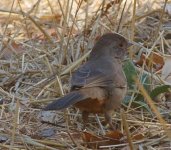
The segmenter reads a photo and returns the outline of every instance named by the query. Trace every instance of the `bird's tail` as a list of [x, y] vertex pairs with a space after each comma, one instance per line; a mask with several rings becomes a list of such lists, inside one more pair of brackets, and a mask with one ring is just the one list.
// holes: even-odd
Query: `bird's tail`
[[58, 110], [63, 109], [69, 107], [69, 106], [74, 104], [78, 102], [86, 99], [87, 97], [80, 92], [78, 91], [74, 91], [69, 93], [68, 94], [63, 97], [62, 97], [59, 99], [54, 101], [46, 106], [43, 110], [47, 111], [48, 110]]

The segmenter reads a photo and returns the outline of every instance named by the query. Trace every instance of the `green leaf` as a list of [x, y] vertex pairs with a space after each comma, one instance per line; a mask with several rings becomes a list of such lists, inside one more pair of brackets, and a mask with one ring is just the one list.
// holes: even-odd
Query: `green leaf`
[[141, 77], [141, 82], [140, 80], [141, 83], [148, 93], [149, 93], [150, 89], [150, 82], [149, 75], [145, 73], [143, 73]]
[[124, 105], [128, 106], [129, 102], [130, 102], [131, 96], [127, 95], [127, 97], [126, 95], [122, 102]]
[[[152, 112], [150, 108], [143, 99], [143, 96], [140, 94], [138, 94], [138, 98], [139, 96], [138, 101], [136, 100], [135, 99], [132, 103], [132, 107], [135, 107], [133, 108], [137, 107], [146, 109], [146, 110], [152, 114]], [[124, 105], [128, 106], [129, 102], [130, 102], [131, 96], [126, 96], [122, 102]]]
[[143, 95], [139, 93], [140, 94], [135, 95], [135, 100], [133, 101], [140, 101], [144, 100], [144, 99]]
[[126, 76], [129, 88], [133, 88], [135, 82], [134, 81], [133, 77], [137, 76], [137, 72], [133, 63], [131, 60], [128, 60], [124, 62], [123, 69]]
[[137, 104], [142, 107], [146, 109], [146, 110], [152, 114], [153, 114], [149, 106], [143, 101], [133, 101], [133, 103]]
[[171, 86], [169, 85], [162, 85], [157, 87], [151, 91], [150, 96], [152, 99], [156, 97], [157, 96], [162, 93], [169, 92], [169, 88], [171, 88]]

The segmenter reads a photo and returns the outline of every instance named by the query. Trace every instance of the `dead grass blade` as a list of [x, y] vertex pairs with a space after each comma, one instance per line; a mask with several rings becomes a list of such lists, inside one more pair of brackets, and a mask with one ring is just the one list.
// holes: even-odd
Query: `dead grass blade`
[[145, 98], [145, 99], [151, 108], [152, 110], [155, 114], [159, 121], [163, 127], [165, 131], [165, 133], [170, 139], [171, 137], [171, 133], [170, 129], [168, 129], [167, 125], [166, 127], [167, 122], [163, 119], [160, 113], [157, 109], [149, 95], [148, 96], [147, 92], [137, 78], [136, 77], [135, 81], [142, 94]]
[[126, 120], [125, 112], [123, 110], [121, 113], [124, 129], [125, 133], [126, 133], [127, 139], [129, 144], [130, 150], [134, 150], [134, 146], [132, 141], [130, 131], [129, 133], [129, 128], [128, 124]]

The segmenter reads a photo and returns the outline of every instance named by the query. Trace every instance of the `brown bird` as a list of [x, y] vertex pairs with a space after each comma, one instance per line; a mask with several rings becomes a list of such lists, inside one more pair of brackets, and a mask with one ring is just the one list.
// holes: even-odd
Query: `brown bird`
[[89, 60], [74, 72], [72, 76], [71, 83], [71, 92], [67, 94], [63, 97], [51, 103], [44, 108], [44, 110], [60, 110], [68, 107], [72, 105], [78, 108], [82, 111], [82, 117], [85, 124], [88, 118], [89, 113], [102, 113], [105, 115], [105, 119], [106, 123], [109, 123], [110, 127], [114, 128], [112, 121], [111, 115], [114, 109], [120, 106], [121, 102], [125, 96], [127, 91], [127, 81], [124, 73], [122, 67], [122, 61], [127, 53], [127, 49], [129, 46], [129, 42], [125, 38], [118, 34], [111, 33], [107, 33], [102, 36], [97, 42], [93, 48], [90, 54]]

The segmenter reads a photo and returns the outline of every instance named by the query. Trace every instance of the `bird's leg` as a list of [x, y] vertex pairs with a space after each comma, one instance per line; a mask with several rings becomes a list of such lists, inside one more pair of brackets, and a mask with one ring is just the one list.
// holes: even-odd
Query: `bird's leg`
[[116, 130], [116, 129], [113, 124], [112, 121], [112, 116], [111, 118], [112, 114], [112, 111], [109, 111], [105, 112], [105, 122], [109, 124], [109, 125], [112, 130]]
[[82, 116], [83, 124], [84, 124], [83, 129], [87, 128], [86, 127], [86, 125], [88, 121], [89, 112], [85, 111], [82, 112]]

